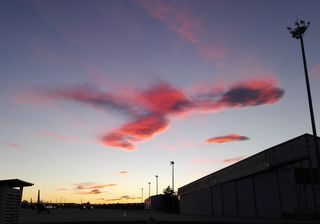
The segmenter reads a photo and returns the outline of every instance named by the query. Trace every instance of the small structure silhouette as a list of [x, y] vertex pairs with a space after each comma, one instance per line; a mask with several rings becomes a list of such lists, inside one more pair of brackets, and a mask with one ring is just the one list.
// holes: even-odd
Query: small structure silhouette
[[0, 224], [13, 224], [18, 223], [19, 211], [20, 211], [21, 201], [23, 191], [23, 187], [30, 186], [34, 184], [17, 179], [9, 179], [7, 180], [0, 180]]

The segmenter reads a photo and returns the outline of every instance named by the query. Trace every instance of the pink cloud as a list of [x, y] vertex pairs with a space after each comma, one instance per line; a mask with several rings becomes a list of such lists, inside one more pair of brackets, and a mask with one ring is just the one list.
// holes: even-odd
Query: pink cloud
[[246, 158], [247, 157], [242, 156], [238, 156], [236, 157], [223, 160], [224, 163], [231, 164], [238, 162]]
[[241, 82], [236, 84], [231, 87], [228, 91], [223, 94], [222, 98], [219, 102], [227, 105], [231, 107], [248, 106], [264, 105], [268, 104], [272, 104], [276, 102], [283, 96], [284, 92], [283, 90], [276, 87], [274, 83], [267, 80], [249, 80], [251, 81]]
[[186, 95], [182, 91], [175, 88], [166, 83], [162, 83], [157, 85], [153, 86], [140, 94], [140, 98], [141, 104], [153, 113], [168, 114], [177, 114], [182, 113], [190, 107], [191, 103]]
[[[92, 87], [83, 86], [70, 88], [48, 89], [42, 93], [59, 100], [63, 100], [80, 102], [86, 105], [107, 110], [111, 110], [127, 117], [129, 121], [102, 136], [99, 141], [103, 146], [118, 148], [127, 151], [132, 151], [136, 149], [136, 144], [140, 142], [148, 140], [169, 129], [171, 119], [197, 112], [216, 112], [232, 108], [255, 106], [272, 104], [280, 100], [284, 93], [282, 89], [277, 87], [276, 80], [265, 79], [255, 79], [239, 82], [228, 87], [206, 84], [202, 89], [199, 85], [196, 91], [192, 90], [191, 94], [163, 82], [151, 86], [141, 91], [134, 90], [129, 92], [129, 96], [124, 95], [120, 96], [106, 92], [102, 92]], [[65, 136], [50, 132], [45, 132], [40, 135], [64, 141], [69, 141], [73, 140], [70, 136]]]
[[284, 90], [277, 87], [274, 81], [266, 80], [250, 80], [237, 83], [228, 88], [219, 96], [213, 95], [210, 91], [202, 93], [195, 103], [199, 110], [207, 111], [211, 111], [215, 112], [224, 109], [242, 107], [254, 106], [263, 105], [267, 105], [275, 103], [281, 99], [284, 94]]
[[107, 146], [117, 147], [126, 151], [131, 151], [136, 149], [134, 143], [137, 142], [150, 139], [156, 135], [164, 131], [168, 128], [169, 124], [167, 119], [158, 114], [150, 115], [141, 117], [135, 120], [124, 125], [118, 129], [102, 137], [102, 143]]
[[205, 158], [194, 158], [191, 160], [191, 164], [194, 166], [208, 165], [213, 164], [219, 164], [224, 163], [230, 165], [234, 163], [236, 163], [246, 158], [245, 156], [237, 156], [235, 157], [222, 160], [218, 160]]
[[208, 44], [207, 45], [203, 45], [198, 48], [198, 53], [204, 57], [204, 58], [208, 60], [213, 59], [222, 59], [226, 57], [228, 53], [229, 52], [225, 49], [224, 48], [215, 46], [211, 44], [212, 45]]
[[311, 70], [310, 73], [310, 77], [314, 79], [320, 78], [320, 64], [316, 64]]
[[13, 97], [13, 102], [18, 104], [37, 105], [54, 106], [52, 99], [46, 95], [41, 94], [39, 91], [27, 91], [19, 90]]
[[2, 143], [10, 147], [15, 148], [20, 148], [20, 145], [16, 143], [3, 142], [5, 143]]
[[249, 140], [249, 138], [245, 136], [241, 136], [236, 134], [232, 134], [230, 135], [222, 136], [210, 138], [206, 140], [206, 142], [211, 144], [214, 143], [223, 143], [237, 141], [244, 141]]
[[169, 1], [149, 0], [137, 0], [136, 3], [145, 10], [146, 10], [149, 15], [163, 23], [168, 29], [175, 33], [183, 40], [187, 42], [198, 46], [198, 52], [203, 58], [207, 60], [216, 59], [222, 59], [226, 57], [228, 53], [227, 49], [217, 44], [217, 41], [213, 41], [209, 42], [206, 40], [209, 35], [205, 31], [203, 22], [199, 16], [197, 17], [192, 14], [190, 9], [185, 5], [181, 4], [177, 5]]
[[192, 16], [190, 11], [186, 7], [182, 8], [175, 7], [167, 2], [155, 0], [141, 0], [135, 1], [153, 17], [164, 23], [167, 28], [174, 32], [182, 39], [188, 42], [195, 44], [199, 43], [199, 34], [198, 36], [199, 31], [202, 26], [202, 23], [200, 19]]

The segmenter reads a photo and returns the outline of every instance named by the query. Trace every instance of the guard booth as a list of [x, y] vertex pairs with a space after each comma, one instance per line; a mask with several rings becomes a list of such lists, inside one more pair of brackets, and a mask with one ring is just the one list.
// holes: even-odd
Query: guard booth
[[0, 224], [13, 224], [18, 223], [18, 219], [23, 190], [23, 187], [30, 186], [34, 185], [33, 184], [17, 179], [11, 179], [7, 180], [0, 180]]

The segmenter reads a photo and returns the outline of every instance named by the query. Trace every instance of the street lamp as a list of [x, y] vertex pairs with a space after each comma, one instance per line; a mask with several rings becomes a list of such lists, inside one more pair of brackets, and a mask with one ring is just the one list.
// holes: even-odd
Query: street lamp
[[[307, 90], [309, 107], [311, 120], [312, 127], [316, 154], [317, 166], [319, 170], [320, 168], [320, 162], [319, 147], [317, 139], [317, 134], [315, 120], [314, 116], [312, 99], [310, 86], [309, 81], [307, 66], [305, 52], [303, 39], [303, 35], [308, 28], [310, 24], [310, 22], [306, 22], [302, 20], [294, 22], [295, 28], [287, 27], [287, 28], [292, 36], [292, 38], [299, 39], [300, 39], [300, 41], [302, 53], [304, 68]], [[320, 176], [320, 171], [319, 174]]]
[[158, 195], [158, 175], [155, 175], [156, 179], [156, 195]]
[[172, 166], [172, 189], [174, 193], [174, 161], [170, 161], [170, 165]]
[[142, 200], [142, 204], [144, 202], [143, 199], [143, 188], [141, 188], [142, 194], [142, 198], [141, 196]]
[[148, 181], [149, 189], [149, 199], [150, 197], [150, 187], [151, 183], [149, 182]]

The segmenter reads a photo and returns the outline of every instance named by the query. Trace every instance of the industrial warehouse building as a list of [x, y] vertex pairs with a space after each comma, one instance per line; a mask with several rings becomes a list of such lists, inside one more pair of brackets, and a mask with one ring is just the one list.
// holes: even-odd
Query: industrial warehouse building
[[[317, 159], [313, 136], [308, 134], [304, 134], [254, 155], [230, 166], [206, 176], [200, 179], [179, 188], [178, 193], [180, 197], [180, 214], [186, 214], [223, 217], [262, 218], [279, 219], [283, 218], [316, 217], [319, 213], [320, 206], [319, 171], [317, 164]], [[320, 144], [320, 137], [316, 139]]]

